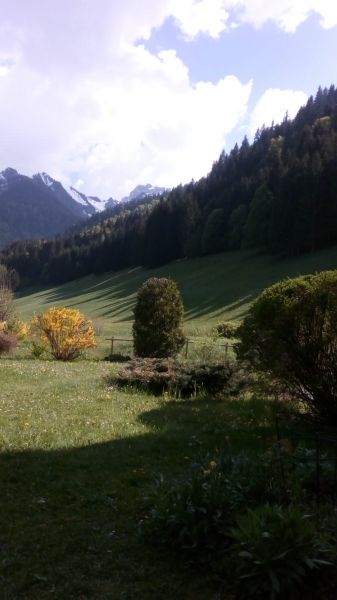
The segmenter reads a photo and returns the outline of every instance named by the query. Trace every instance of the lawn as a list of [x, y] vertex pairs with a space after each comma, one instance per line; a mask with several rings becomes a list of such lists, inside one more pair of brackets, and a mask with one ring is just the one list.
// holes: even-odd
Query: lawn
[[[35, 312], [54, 305], [77, 307], [104, 326], [97, 351], [89, 351], [84, 359], [68, 364], [48, 360], [33, 360], [28, 346], [22, 346], [15, 355], [0, 360], [0, 476], [1, 486], [0, 507], [2, 518], [0, 524], [0, 597], [9, 600], [79, 599], [84, 600], [119, 599], [212, 600], [216, 598], [217, 584], [203, 572], [185, 570], [179, 561], [139, 536], [139, 523], [150, 509], [151, 490], [158, 479], [169, 480], [184, 473], [196, 458], [226, 448], [243, 449], [254, 452], [269, 445], [275, 433], [272, 404], [266, 400], [241, 398], [219, 401], [202, 398], [182, 401], [145, 394], [130, 389], [123, 391], [109, 387], [104, 378], [119, 366], [97, 360], [109, 352], [108, 336], [130, 337], [136, 290], [148, 276], [170, 276], [178, 282], [185, 302], [185, 328], [188, 336], [209, 344], [190, 351], [206, 359], [214, 353], [210, 333], [217, 321], [242, 318], [253, 300], [265, 287], [285, 277], [337, 267], [336, 249], [282, 261], [240, 252], [176, 262], [152, 271], [137, 269], [91, 277], [50, 289], [22, 290], [16, 300], [16, 311], [25, 321]], [[122, 343], [115, 351], [127, 352], [132, 348]]]
[[1, 391], [0, 409], [1, 413], [0, 436], [1, 451], [0, 474], [2, 481], [0, 539], [2, 551], [0, 583], [3, 598], [32, 600], [49, 598], [114, 599], [142, 598], [214, 599], [214, 586], [206, 576], [184, 570], [179, 563], [138, 536], [138, 524], [149, 508], [148, 495], [158, 477], [169, 479], [184, 471], [195, 458], [230, 444], [236, 448], [256, 448], [272, 437], [274, 431], [270, 403], [261, 401], [230, 400], [224, 401], [191, 400], [182, 402], [131, 391], [123, 391], [109, 388], [104, 377], [117, 367], [102, 362], [84, 361], [68, 364], [46, 361], [2, 359], [0, 363]]

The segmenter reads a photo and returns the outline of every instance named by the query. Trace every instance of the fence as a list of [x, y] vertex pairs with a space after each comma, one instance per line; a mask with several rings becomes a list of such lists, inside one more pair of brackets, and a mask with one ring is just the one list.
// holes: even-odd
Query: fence
[[[133, 342], [133, 339], [125, 338], [120, 338], [113, 336], [110, 338], [106, 338], [106, 341], [110, 341], [110, 353], [111, 357], [114, 353], [115, 347], [115, 342]], [[188, 358], [190, 344], [198, 344], [202, 346], [207, 346], [207, 342], [200, 342], [196, 340], [188, 339], [185, 341], [184, 354], [185, 358]], [[219, 344], [214, 344], [215, 347], [224, 348], [225, 359], [227, 357], [229, 348], [233, 348], [234, 346], [228, 343], [221, 344], [217, 343]]]
[[[277, 443], [277, 450], [281, 479], [283, 483], [284, 494], [287, 494], [287, 470], [291, 464], [294, 466], [300, 462], [312, 465], [314, 473], [313, 490], [315, 496], [317, 512], [320, 507], [320, 501], [322, 496], [330, 496], [333, 505], [336, 506], [337, 496], [337, 433], [334, 429], [322, 431], [319, 429], [320, 424], [311, 423], [314, 427], [314, 433], [304, 433], [286, 430], [284, 437], [281, 432], [281, 427], [278, 415], [275, 418], [275, 423]], [[285, 457], [283, 451], [283, 443], [285, 439], [291, 442], [296, 449], [289, 456]], [[326, 479], [326, 471], [327, 467], [330, 471], [331, 476], [328, 483]], [[297, 451], [300, 447], [302, 450], [302, 454]]]

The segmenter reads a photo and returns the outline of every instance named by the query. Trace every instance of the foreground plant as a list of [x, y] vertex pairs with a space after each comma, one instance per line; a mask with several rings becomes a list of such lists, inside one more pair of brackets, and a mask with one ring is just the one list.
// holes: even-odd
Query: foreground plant
[[[169, 485], [161, 478], [149, 502], [153, 506], [141, 524], [142, 530], [155, 543], [171, 551], [189, 566], [205, 567], [215, 573], [219, 579], [233, 590], [237, 599], [284, 600], [324, 597], [327, 587], [335, 593], [336, 587], [335, 573], [336, 555], [335, 546], [336, 518], [327, 497], [322, 514], [327, 514], [326, 522], [316, 518], [314, 499], [301, 487], [307, 476], [307, 470], [294, 459], [294, 471], [284, 478], [274, 460], [274, 448], [259, 457], [241, 453], [234, 456], [230, 451], [207, 458], [202, 462], [193, 464], [191, 470]], [[314, 595], [305, 595], [309, 586]], [[326, 572], [330, 577], [320, 576]]]
[[85, 349], [96, 347], [95, 335], [92, 322], [85, 317], [79, 310], [66, 308], [50, 308], [43, 314], [35, 315], [31, 323], [32, 330], [37, 331], [43, 341], [48, 342], [50, 346], [52, 355], [58, 360], [71, 361], [79, 357]]
[[311, 571], [329, 566], [330, 562], [326, 560], [328, 547], [320, 537], [312, 517], [297, 508], [265, 505], [249, 511], [238, 519], [237, 527], [232, 532], [232, 536], [235, 543], [234, 551], [236, 570], [236, 574], [239, 580], [239, 598], [268, 598], [272, 600], [276, 598], [294, 599], [302, 597], [301, 592]]

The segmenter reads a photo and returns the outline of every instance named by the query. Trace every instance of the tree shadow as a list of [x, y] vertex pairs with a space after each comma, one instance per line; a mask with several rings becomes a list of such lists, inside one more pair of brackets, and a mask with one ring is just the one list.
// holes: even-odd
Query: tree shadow
[[149, 509], [149, 493], [157, 477], [168, 479], [183, 473], [195, 458], [225, 446], [258, 448], [261, 442], [272, 435], [268, 416], [269, 407], [262, 403], [245, 404], [235, 401], [222, 402], [193, 400], [164, 402], [160, 408], [142, 413], [138, 419], [151, 430], [144, 434], [76, 448], [45, 451], [4, 452], [1, 456], [0, 468], [2, 493], [0, 497], [2, 520], [0, 527], [0, 543], [2, 550], [2, 560], [0, 570], [0, 586], [5, 598], [43, 599], [48, 597], [89, 599], [114, 598], [211, 598], [210, 588], [199, 595], [198, 588], [204, 589], [204, 575], [191, 578], [179, 565], [140, 538], [138, 534], [138, 524]]

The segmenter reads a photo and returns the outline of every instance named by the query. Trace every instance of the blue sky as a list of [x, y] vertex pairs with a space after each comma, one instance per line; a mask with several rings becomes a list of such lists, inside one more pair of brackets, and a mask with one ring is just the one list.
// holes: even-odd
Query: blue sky
[[28, 175], [44, 170], [53, 177], [86, 193], [103, 197], [122, 197], [138, 184], [148, 183], [169, 187], [205, 176], [224, 147], [228, 150], [246, 134], [252, 138], [257, 127], [282, 119], [287, 110], [292, 118], [299, 108], [318, 87], [337, 83], [337, 2], [332, 0], [175, 0], [49, 0], [1, 0], [0, 45], [0, 125], [2, 141], [0, 148], [0, 171], [9, 165]]
[[[174, 47], [178, 55], [188, 67], [191, 81], [195, 83], [201, 80], [216, 82], [226, 75], [233, 74], [245, 83], [253, 79], [254, 83], [248, 105], [248, 114], [265, 90], [271, 88], [301, 90], [309, 96], [316, 93], [318, 86], [328, 87], [332, 84], [337, 85], [337, 26], [326, 30], [321, 26], [318, 14], [312, 15], [293, 32], [286, 32], [275, 24], [270, 22], [257, 29], [251, 25], [246, 25], [224, 32], [216, 40], [202, 34], [193, 40], [185, 40], [172, 18], [168, 19], [161, 27], [155, 30], [145, 46], [153, 53]], [[226, 144], [227, 150], [242, 139], [242, 134], [246, 133], [244, 121], [227, 137]]]

